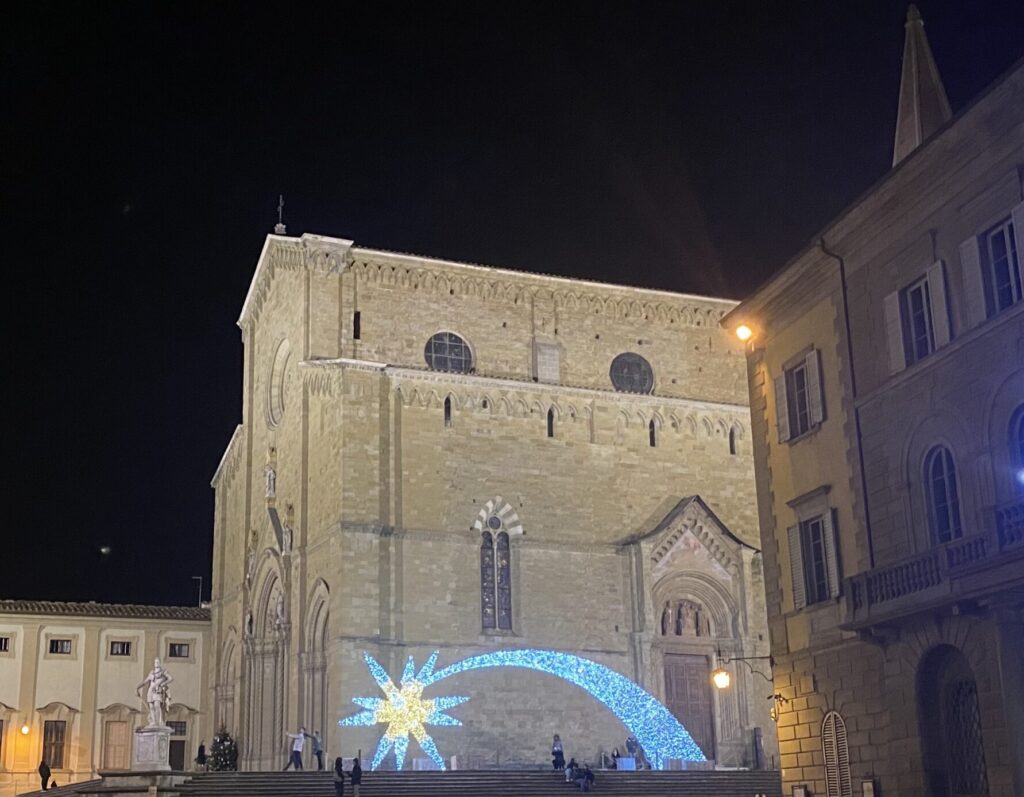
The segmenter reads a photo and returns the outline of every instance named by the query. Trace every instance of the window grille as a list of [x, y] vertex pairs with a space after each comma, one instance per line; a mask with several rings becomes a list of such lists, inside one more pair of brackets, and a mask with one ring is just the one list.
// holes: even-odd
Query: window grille
[[66, 722], [62, 720], [46, 720], [44, 724], [43, 747], [43, 758], [52, 770], [64, 768]]
[[131, 641], [119, 641], [115, 640], [110, 642], [110, 656], [131, 656]]
[[188, 658], [190, 655], [190, 643], [170, 643], [168, 655], [169, 658]]
[[70, 655], [72, 651], [72, 639], [50, 639], [49, 644], [49, 650], [50, 654], [61, 655]]
[[976, 685], [973, 680], [956, 680], [946, 687], [946, 706], [947, 760], [953, 794], [974, 797], [985, 797], [989, 794], [982, 736], [981, 722]]
[[482, 626], [484, 630], [512, 630], [512, 595], [510, 549], [509, 534], [503, 530], [503, 523], [500, 517], [493, 515], [487, 520], [488, 530], [483, 531], [480, 553]]

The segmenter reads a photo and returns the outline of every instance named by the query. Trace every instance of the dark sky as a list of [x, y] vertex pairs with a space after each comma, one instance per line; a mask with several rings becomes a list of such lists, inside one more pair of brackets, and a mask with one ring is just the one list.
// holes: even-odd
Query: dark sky
[[[287, 228], [352, 238], [359, 244], [461, 260], [669, 289], [743, 297], [890, 166], [906, 4], [879, 0], [786, 3], [549, 3], [337, 3], [330, 12], [302, 14], [290, 3], [257, 14], [254, 3], [18, 3], [6, 7], [0, 33], [0, 186], [4, 205], [6, 473], [0, 597], [185, 603], [194, 600], [193, 574], [209, 579], [213, 497], [209, 481], [241, 412], [241, 347], [237, 316], [280, 192], [285, 195]], [[1024, 2], [923, 0], [919, 6], [955, 112], [1024, 54]], [[157, 555], [156, 572], [140, 559]]]

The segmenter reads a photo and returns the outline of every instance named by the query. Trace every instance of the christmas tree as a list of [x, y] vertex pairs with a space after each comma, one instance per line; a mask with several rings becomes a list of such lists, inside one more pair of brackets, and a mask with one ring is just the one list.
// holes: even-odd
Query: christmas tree
[[208, 757], [208, 771], [236, 771], [238, 754], [236, 743], [223, 725], [214, 737]]

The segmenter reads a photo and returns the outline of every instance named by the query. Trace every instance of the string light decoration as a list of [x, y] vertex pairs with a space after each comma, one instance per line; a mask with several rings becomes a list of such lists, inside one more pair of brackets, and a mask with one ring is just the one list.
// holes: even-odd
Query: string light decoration
[[343, 726], [368, 726], [380, 723], [388, 724], [371, 765], [376, 770], [393, 747], [395, 751], [397, 770], [402, 768], [410, 733], [441, 770], [445, 765], [424, 725], [461, 725], [460, 721], [443, 713], [469, 699], [464, 697], [421, 698], [425, 689], [449, 677], [474, 670], [498, 667], [524, 668], [553, 675], [581, 688], [611, 710], [637, 740], [654, 769], [666, 769], [670, 760], [705, 761], [705, 756], [687, 731], [662, 703], [626, 677], [598, 663], [562, 652], [532, 649], [497, 651], [467, 658], [434, 672], [439, 652], [433, 653], [417, 674], [412, 656], [408, 661], [400, 681], [401, 689], [396, 688], [382, 666], [367, 653], [362, 654], [372, 675], [387, 698], [354, 698], [353, 702], [364, 710], [339, 722]]
[[425, 730], [425, 725], [451, 726], [462, 725], [459, 720], [446, 714], [447, 710], [466, 702], [469, 697], [445, 697], [426, 699], [422, 697], [426, 679], [431, 676], [438, 655], [436, 651], [416, 674], [414, 659], [410, 655], [400, 680], [400, 688], [395, 685], [382, 666], [369, 653], [363, 652], [364, 659], [373, 678], [384, 693], [385, 698], [354, 698], [353, 702], [364, 710], [339, 722], [341, 726], [369, 726], [387, 723], [387, 728], [378, 745], [371, 766], [376, 771], [390, 751], [394, 750], [396, 770], [402, 770], [410, 736], [414, 737], [422, 750], [444, 771], [445, 764], [432, 738]]

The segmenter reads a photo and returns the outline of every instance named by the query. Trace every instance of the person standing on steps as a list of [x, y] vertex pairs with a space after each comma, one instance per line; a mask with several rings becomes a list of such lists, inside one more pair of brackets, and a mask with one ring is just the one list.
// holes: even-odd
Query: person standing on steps
[[563, 770], [565, 767], [565, 763], [563, 746], [559, 735], [555, 734], [553, 738], [552, 749], [551, 751], [553, 760], [553, 770]]
[[334, 763], [332, 780], [334, 785], [335, 797], [344, 797], [344, 792], [345, 774], [343, 766], [343, 758], [337, 757]]
[[198, 771], [206, 771], [207, 759], [205, 744], [205, 740], [201, 740], [198, 749], [195, 761]]
[[359, 755], [354, 759], [351, 772], [350, 773], [350, 778], [353, 790], [353, 797], [359, 797], [362, 772]]
[[51, 771], [46, 761], [42, 759], [38, 768], [38, 772], [41, 778], [41, 790], [46, 791], [48, 787]]
[[297, 733], [294, 734], [286, 732], [284, 735], [292, 740], [292, 746], [289, 760], [282, 771], [287, 771], [291, 766], [297, 771], [303, 770], [302, 756], [305, 740], [308, 735], [305, 731], [304, 727], [300, 727]]
[[315, 730], [312, 737], [313, 743], [313, 753], [317, 760], [317, 771], [323, 771], [324, 767], [323, 754], [323, 741], [319, 730]]

